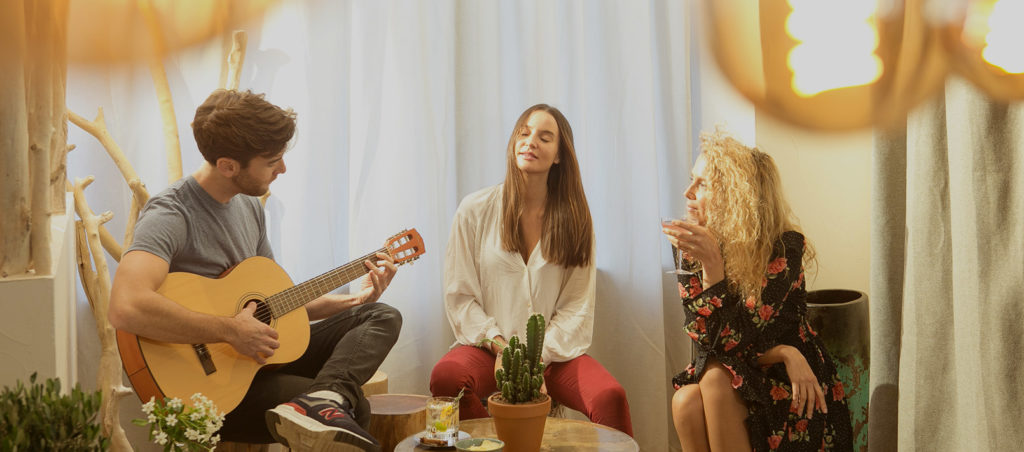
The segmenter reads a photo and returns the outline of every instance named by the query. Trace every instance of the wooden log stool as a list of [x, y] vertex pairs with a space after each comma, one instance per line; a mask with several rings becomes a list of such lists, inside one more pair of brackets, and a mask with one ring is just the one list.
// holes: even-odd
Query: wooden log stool
[[362, 386], [362, 389], [364, 396], [368, 397], [372, 395], [383, 394], [388, 393], [388, 376], [384, 371], [377, 370], [373, 376]]
[[402, 394], [378, 394], [367, 397], [371, 407], [371, 420], [369, 432], [380, 442], [384, 452], [392, 452], [397, 444], [407, 437], [425, 429], [426, 417], [426, 403], [429, 396]]

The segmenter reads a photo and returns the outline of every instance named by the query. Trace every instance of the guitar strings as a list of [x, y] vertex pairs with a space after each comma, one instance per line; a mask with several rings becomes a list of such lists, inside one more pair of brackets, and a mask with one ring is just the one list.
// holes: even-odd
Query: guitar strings
[[[363, 263], [376, 255], [376, 253], [381, 252], [391, 255], [388, 249], [384, 247], [369, 253], [355, 260], [336, 269], [326, 272], [296, 286], [291, 287], [266, 298], [256, 312], [255, 318], [261, 322], [269, 324], [274, 316], [274, 307], [279, 306], [284, 308], [280, 315], [287, 313], [332, 290], [328, 285], [321, 287], [321, 283], [327, 284], [330, 280], [342, 276], [350, 282], [368, 272]], [[359, 269], [363, 269], [355, 275], [350, 274]], [[336, 284], [335, 288], [343, 284]]]
[[[391, 239], [386, 246], [369, 253], [349, 263], [320, 275], [300, 284], [289, 288], [268, 297], [260, 302], [254, 317], [264, 323], [269, 325], [274, 315], [274, 306], [280, 304], [287, 308], [280, 315], [285, 314], [328, 292], [369, 272], [363, 264], [363, 262], [372, 258], [378, 253], [382, 252], [394, 258], [395, 254], [388, 246], [396, 241]], [[234, 348], [222, 343], [214, 343], [212, 344], [190, 344], [194, 348], [199, 346], [206, 347], [206, 354], [234, 352]], [[336, 284], [328, 284], [331, 279], [344, 282]], [[406, 261], [396, 262], [397, 265], [403, 265]], [[305, 302], [298, 295], [305, 295]], [[353, 271], [357, 271], [354, 277], [350, 275]], [[339, 275], [344, 278], [338, 280]], [[362, 271], [358, 271], [361, 267]]]

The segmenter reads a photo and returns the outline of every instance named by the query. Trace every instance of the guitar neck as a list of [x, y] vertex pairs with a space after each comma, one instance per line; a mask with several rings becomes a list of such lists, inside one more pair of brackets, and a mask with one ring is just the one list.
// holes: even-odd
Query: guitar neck
[[364, 264], [366, 260], [374, 261], [377, 252], [389, 253], [386, 248], [380, 248], [341, 266], [268, 297], [266, 301], [274, 317], [278, 318], [366, 274], [368, 270]]

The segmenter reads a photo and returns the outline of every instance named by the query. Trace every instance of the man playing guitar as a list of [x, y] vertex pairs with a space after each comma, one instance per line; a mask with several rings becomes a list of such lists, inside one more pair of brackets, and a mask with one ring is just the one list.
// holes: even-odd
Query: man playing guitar
[[[264, 365], [280, 346], [278, 332], [262, 319], [255, 302], [239, 308], [236, 315], [211, 315], [186, 308], [158, 292], [171, 272], [185, 272], [214, 279], [250, 257], [261, 256], [272, 259], [262, 205], [257, 197], [266, 193], [271, 182], [286, 169], [282, 156], [295, 131], [295, 114], [272, 104], [253, 92], [217, 90], [197, 109], [192, 126], [199, 149], [206, 161], [198, 171], [176, 182], [147, 202], [135, 229], [135, 239], [121, 259], [112, 285], [109, 320], [116, 329], [155, 341], [178, 344], [228, 344], [242, 357]], [[323, 320], [309, 326], [309, 345], [298, 359], [279, 367], [259, 369], [238, 406], [228, 413], [220, 433], [223, 440], [253, 443], [279, 441], [292, 449], [380, 451], [380, 444], [364, 430], [368, 426], [370, 408], [360, 388], [375, 372], [398, 338], [403, 319], [397, 309], [377, 301], [396, 273], [395, 259], [388, 253], [377, 252], [376, 262], [364, 261], [368, 274], [359, 290], [352, 294], [325, 294], [303, 305], [310, 320]]]

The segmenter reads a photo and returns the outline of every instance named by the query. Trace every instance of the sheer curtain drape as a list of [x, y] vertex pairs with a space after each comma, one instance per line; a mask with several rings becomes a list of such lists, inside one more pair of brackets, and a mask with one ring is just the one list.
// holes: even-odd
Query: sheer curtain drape
[[[592, 353], [626, 388], [637, 438], [643, 450], [668, 450], [675, 441], [668, 408], [672, 390], [668, 377], [682, 369], [689, 347], [680, 331], [681, 317], [675, 285], [664, 273], [669, 267], [668, 246], [658, 227], [659, 213], [682, 205], [692, 157], [689, 2], [537, 1], [503, 2], [451, 1], [287, 1], [247, 28], [250, 42], [240, 84], [298, 112], [298, 134], [285, 160], [288, 170], [273, 185], [267, 208], [272, 243], [277, 259], [297, 283], [379, 246], [389, 234], [414, 226], [425, 239], [427, 254], [413, 265], [402, 269], [382, 300], [399, 308], [406, 317], [401, 338], [382, 368], [390, 375], [391, 392], [427, 393], [428, 373], [453, 340], [442, 309], [441, 272], [451, 218], [463, 195], [502, 181], [505, 168], [505, 149], [515, 118], [529, 105], [544, 102], [562, 109], [572, 126], [597, 236], [598, 297]], [[109, 127], [153, 194], [167, 186], [159, 111], [146, 67], [73, 67], [68, 88], [69, 108], [90, 118], [103, 106]], [[222, 54], [220, 41], [172, 55], [165, 61], [176, 107], [186, 174], [202, 163], [188, 127], [196, 106], [216, 87]], [[112, 231], [122, 232], [130, 195], [115, 169], [94, 139], [72, 126], [69, 141], [79, 146], [68, 159], [71, 178], [95, 174], [99, 180], [86, 192], [95, 211], [113, 210]], [[89, 362], [97, 353], [91, 319], [82, 318], [82, 362]], [[84, 368], [82, 381], [91, 381], [94, 369]]]
[[911, 114], [905, 129], [877, 136], [874, 169], [871, 294], [872, 340], [870, 450], [877, 451], [1013, 450], [1024, 440], [1018, 421], [1024, 416], [1021, 351], [1024, 347], [1024, 285], [1020, 284], [1024, 268], [1024, 118], [1024, 106], [992, 102], [963, 80], [949, 80], [944, 95]]

